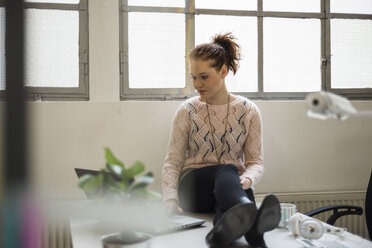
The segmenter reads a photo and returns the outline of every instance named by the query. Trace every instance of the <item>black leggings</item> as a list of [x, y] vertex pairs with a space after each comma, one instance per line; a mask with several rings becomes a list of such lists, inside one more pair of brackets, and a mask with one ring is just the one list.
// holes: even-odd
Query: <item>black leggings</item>
[[179, 185], [178, 191], [180, 207], [186, 211], [202, 213], [206, 213], [215, 212], [216, 214], [214, 220], [214, 224], [220, 218], [225, 211], [240, 202], [239, 199], [242, 197], [247, 197], [253, 202], [255, 202], [254, 195], [251, 189], [245, 190], [242, 188], [239, 177], [238, 168], [232, 164], [227, 164], [225, 165], [215, 165], [193, 170], [184, 176]]

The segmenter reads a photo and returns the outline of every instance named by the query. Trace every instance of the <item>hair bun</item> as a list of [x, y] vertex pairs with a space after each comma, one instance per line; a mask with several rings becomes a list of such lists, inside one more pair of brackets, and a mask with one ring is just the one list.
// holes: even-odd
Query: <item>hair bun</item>
[[230, 33], [222, 34], [218, 34], [212, 38], [212, 42], [221, 46], [226, 49], [227, 48], [229, 48], [236, 39], [232, 34], [232, 33], [228, 32]]
[[204, 43], [199, 45], [192, 49], [189, 53], [189, 58], [191, 59], [200, 58], [204, 60], [208, 60], [209, 59], [214, 60], [214, 64], [211, 65], [219, 71], [222, 67], [224, 65], [235, 74], [238, 69], [239, 65], [239, 61], [241, 58], [240, 50], [240, 46], [235, 42], [236, 38], [230, 32], [228, 33], [215, 35], [210, 43]]
[[240, 46], [235, 42], [236, 38], [237, 37], [233, 36], [231, 32], [227, 32], [229, 33], [215, 35], [212, 39], [212, 43], [219, 45], [225, 50], [226, 58], [226, 64], [229, 68], [235, 74], [239, 66], [239, 61], [241, 58], [240, 50]]

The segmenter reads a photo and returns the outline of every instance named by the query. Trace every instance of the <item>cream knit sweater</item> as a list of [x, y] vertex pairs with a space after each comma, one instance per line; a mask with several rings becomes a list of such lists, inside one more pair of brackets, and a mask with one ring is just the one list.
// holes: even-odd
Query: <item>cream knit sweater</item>
[[[200, 102], [198, 95], [185, 101], [178, 109], [174, 118], [167, 152], [162, 172], [162, 181], [163, 201], [170, 199], [178, 200], [177, 190], [180, 176], [191, 169], [200, 168], [218, 164], [218, 159], [214, 150], [213, 140], [208, 119], [208, 114], [205, 102]], [[218, 156], [221, 156], [221, 164], [234, 164], [238, 167], [240, 175], [244, 175], [252, 180], [252, 186], [256, 184], [262, 176], [264, 171], [263, 160], [262, 126], [261, 115], [257, 106], [251, 101], [244, 97], [236, 95], [236, 99], [230, 103], [230, 108], [227, 126], [227, 130], [225, 133], [225, 125], [227, 110], [227, 104], [223, 105], [208, 105], [210, 114], [211, 123], [215, 128], [215, 141]], [[223, 135], [226, 135], [223, 147], [222, 145]]]

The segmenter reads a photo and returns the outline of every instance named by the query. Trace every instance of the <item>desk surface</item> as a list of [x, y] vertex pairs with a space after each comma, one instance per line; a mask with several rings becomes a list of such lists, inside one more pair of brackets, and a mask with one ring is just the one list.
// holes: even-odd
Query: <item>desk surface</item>
[[[175, 248], [173, 247], [182, 248], [201, 248], [208, 247], [205, 242], [205, 236], [210, 231], [213, 226], [211, 216], [192, 214], [193, 216], [206, 219], [206, 223], [200, 227], [153, 237], [151, 243], [151, 248]], [[100, 239], [102, 236], [113, 232], [112, 230], [106, 230], [102, 229], [97, 221], [71, 221], [71, 231], [73, 247], [76, 248], [103, 248]], [[295, 240], [294, 236], [287, 229], [278, 229], [278, 228], [264, 234], [265, 240], [269, 248], [301, 248], [303, 246]], [[321, 238], [321, 240], [331, 241], [336, 240], [350, 248], [372, 248], [372, 242], [350, 233], [346, 233], [343, 239], [335, 235], [326, 233]], [[243, 237], [237, 241], [229, 248], [240, 247], [249, 247]]]

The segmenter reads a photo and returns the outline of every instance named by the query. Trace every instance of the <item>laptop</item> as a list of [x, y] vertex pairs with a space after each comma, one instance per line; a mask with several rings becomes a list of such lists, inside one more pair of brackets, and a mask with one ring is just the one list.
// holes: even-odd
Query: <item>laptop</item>
[[[205, 220], [189, 216], [181, 215], [173, 215], [164, 221], [146, 229], [147, 230], [142, 230], [140, 231], [145, 231], [152, 234], [163, 234], [182, 230], [187, 229], [198, 227], [205, 223]], [[82, 177], [84, 175], [88, 174], [92, 175], [96, 175], [100, 172], [96, 170], [85, 169], [81, 168], [74, 168], [76, 174], [78, 178]], [[88, 193], [87, 196], [88, 198], [92, 198], [91, 197]]]

